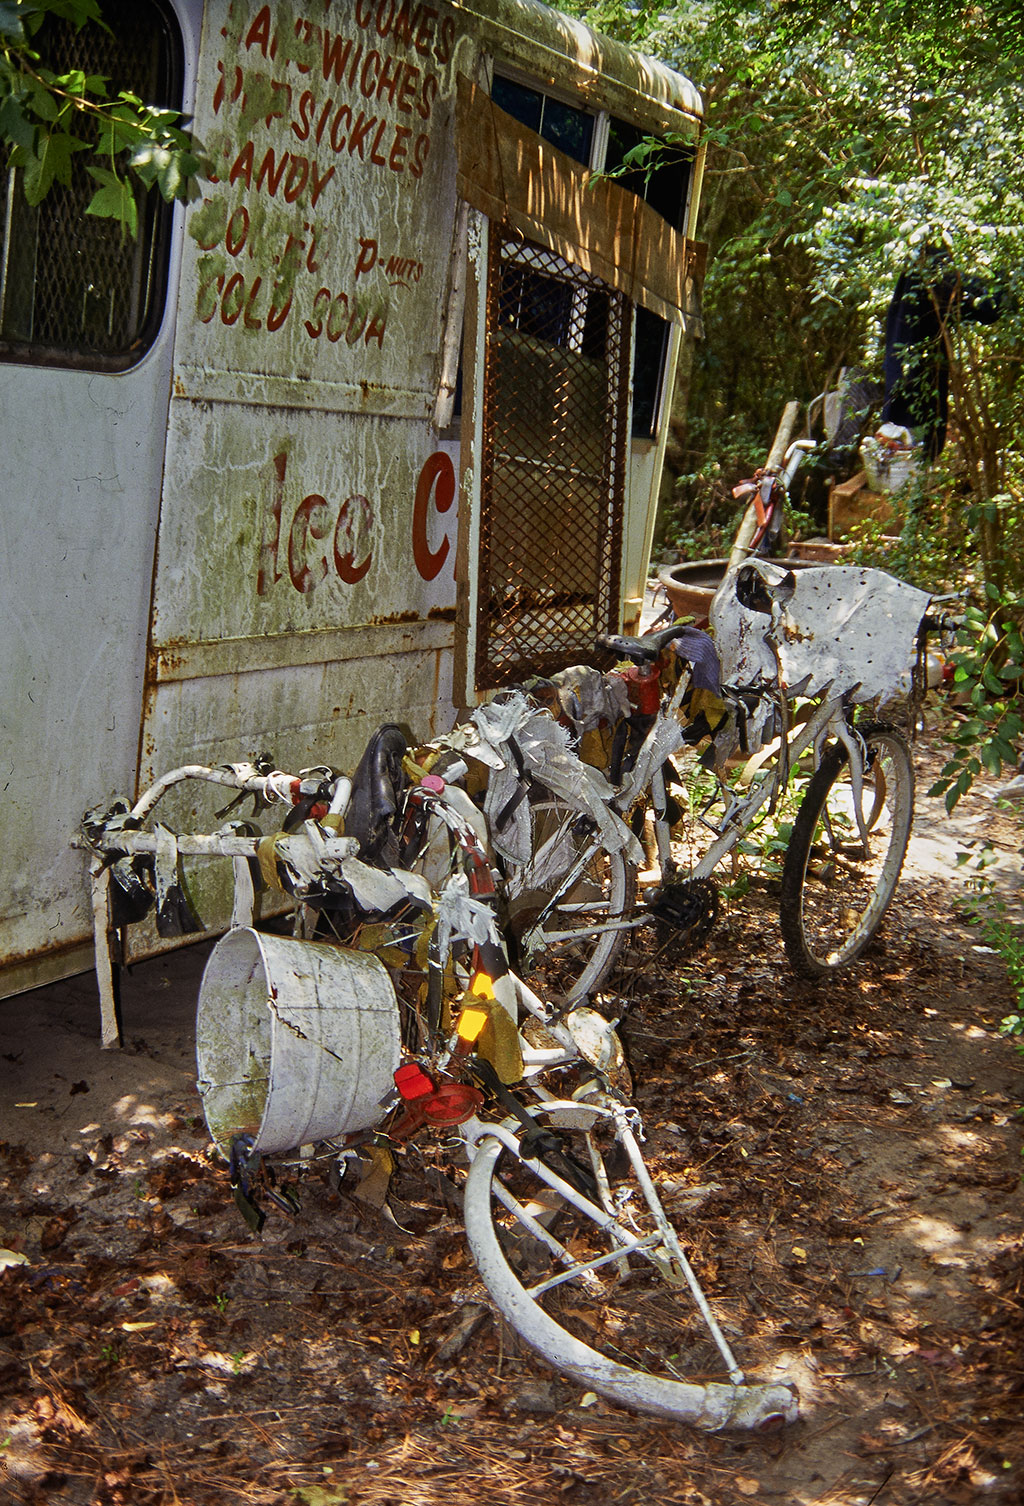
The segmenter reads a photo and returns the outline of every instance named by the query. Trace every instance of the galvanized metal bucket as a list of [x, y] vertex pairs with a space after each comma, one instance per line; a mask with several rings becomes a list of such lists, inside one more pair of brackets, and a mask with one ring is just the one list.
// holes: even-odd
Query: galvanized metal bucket
[[252, 1135], [256, 1149], [273, 1154], [374, 1125], [382, 1116], [380, 1104], [393, 1087], [393, 1073], [401, 1060], [397, 998], [386, 968], [375, 956], [324, 944], [277, 937], [241, 927], [226, 934], [213, 948], [200, 985], [197, 1015], [197, 1054], [199, 1085], [210, 1135], [225, 1149], [238, 1134]]

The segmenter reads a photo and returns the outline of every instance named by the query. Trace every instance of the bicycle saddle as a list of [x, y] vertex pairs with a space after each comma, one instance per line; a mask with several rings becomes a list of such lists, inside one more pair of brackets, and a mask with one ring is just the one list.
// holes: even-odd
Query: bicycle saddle
[[624, 635], [599, 635], [597, 639], [598, 646], [637, 664], [656, 660], [666, 645], [681, 636], [681, 629], [677, 624], [640, 637], [632, 637]]
[[402, 761], [408, 751], [407, 739], [401, 729], [393, 724], [383, 724], [370, 738], [365, 751], [352, 777], [352, 793], [345, 819], [346, 834], [357, 838], [360, 844], [360, 857], [371, 863], [392, 854], [384, 854], [389, 838], [393, 836], [392, 821], [397, 811], [406, 780]]

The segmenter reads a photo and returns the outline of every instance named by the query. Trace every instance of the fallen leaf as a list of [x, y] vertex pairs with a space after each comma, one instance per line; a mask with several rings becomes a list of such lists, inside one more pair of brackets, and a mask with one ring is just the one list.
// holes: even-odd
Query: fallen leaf
[[750, 1477], [739, 1476], [735, 1479], [734, 1483], [737, 1490], [742, 1494], [748, 1496], [755, 1496], [760, 1490], [760, 1485], [759, 1481]]

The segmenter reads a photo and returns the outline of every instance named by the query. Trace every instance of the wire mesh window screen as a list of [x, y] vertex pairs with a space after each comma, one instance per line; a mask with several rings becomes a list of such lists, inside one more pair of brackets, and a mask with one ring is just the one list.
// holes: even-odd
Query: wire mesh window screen
[[542, 248], [505, 235], [492, 226], [487, 305], [476, 680], [480, 689], [510, 683], [530, 673], [549, 673], [593, 654], [595, 634], [617, 629], [618, 621], [627, 429], [629, 304], [622, 294]]
[[[155, 336], [161, 311], [170, 223], [169, 211], [155, 191], [144, 197], [139, 189], [139, 236], [133, 240], [115, 222], [85, 214], [97, 187], [78, 153], [74, 154], [70, 186], [56, 184], [38, 207], [27, 204], [17, 170], [0, 175], [0, 359], [84, 366], [101, 369], [122, 369], [139, 360]], [[91, 24], [78, 32], [70, 22], [51, 18], [39, 39], [47, 62], [59, 73], [74, 68], [109, 79], [108, 97], [127, 87], [149, 102], [180, 106], [180, 41], [160, 7], [141, 0], [106, 0], [103, 10], [110, 32]]]

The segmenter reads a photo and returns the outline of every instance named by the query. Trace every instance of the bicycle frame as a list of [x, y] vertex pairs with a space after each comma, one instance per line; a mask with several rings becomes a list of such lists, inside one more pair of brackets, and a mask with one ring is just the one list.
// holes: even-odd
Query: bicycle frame
[[[818, 748], [829, 735], [841, 740], [849, 758], [859, 832], [863, 841], [868, 841], [859, 804], [864, 772], [863, 746], [848, 722], [843, 695], [825, 697], [810, 717], [784, 741], [770, 772], [756, 782], [746, 799], [732, 798], [717, 829], [718, 838], [691, 871], [692, 878], [707, 878], [744, 837], [767, 802], [774, 806], [788, 782], [790, 769], [811, 746]], [[684, 674], [670, 699], [663, 704], [645, 738], [632, 768], [611, 803], [623, 815], [649, 790], [655, 815], [655, 834], [663, 884], [670, 881], [677, 869], [670, 848], [671, 833], [666, 818], [665, 761], [686, 746], [678, 716], [690, 679]], [[598, 837], [582, 851], [535, 924], [539, 932], [564, 894], [569, 893], [601, 846]], [[645, 913], [592, 926], [594, 935], [617, 930], [631, 931], [648, 923], [649, 915]], [[545, 930], [547, 942], [571, 941], [577, 933]]]
[[[533, 1047], [519, 1034], [525, 1075], [518, 1092], [501, 1088], [493, 1101], [516, 1107], [516, 1117], [500, 1120], [482, 1116], [484, 1094], [470, 1092], [461, 1122], [453, 1124], [473, 1169], [502, 1150], [590, 1225], [603, 1249], [584, 1258], [575, 1255], [487, 1169], [486, 1198], [494, 1197], [564, 1269], [510, 1299], [501, 1257], [480, 1228], [480, 1198], [471, 1233], [467, 1181], [467, 1234], [484, 1283], [503, 1316], [550, 1362], [615, 1400], [709, 1428], [758, 1425], [797, 1416], [794, 1389], [786, 1383], [748, 1383], [685, 1254], [642, 1156], [639, 1112], [611, 1088], [602, 1058], [615, 1056], [615, 1027], [585, 1008], [561, 1016], [508, 969], [488, 899], [490, 876], [476, 819], [465, 810], [465, 792], [438, 779], [428, 787], [414, 787], [415, 800], [435, 812], [456, 837], [462, 864], [432, 898], [440, 941], [437, 960], [443, 973], [447, 947], [472, 948], [472, 966], [486, 968], [492, 997], [517, 1023], [522, 1012], [538, 1020], [552, 1039], [552, 1046]], [[540, 1306], [538, 1299], [566, 1281], [595, 1282], [602, 1268], [619, 1264], [618, 1280], [627, 1278], [630, 1256], [647, 1263], [670, 1288], [686, 1288], [720, 1354], [729, 1381], [699, 1384], [649, 1373], [590, 1349]], [[316, 780], [258, 771], [247, 765], [225, 770], [190, 764], [163, 777], [130, 810], [120, 807], [106, 822], [96, 817], [81, 844], [91, 849], [95, 884], [115, 854], [158, 854], [163, 835], [136, 829], [170, 788], [188, 778], [233, 787], [285, 803], [304, 796], [330, 796], [298, 830], [272, 842], [328, 878], [359, 876], [358, 842], [320, 823], [343, 814], [352, 789], [349, 780], [318, 770]], [[488, 1082], [483, 1060], [467, 1053], [458, 1022], [452, 1036], [435, 1030], [429, 1041], [404, 1054], [437, 1084]], [[537, 1117], [581, 1129], [588, 1138], [595, 1201], [549, 1163], [559, 1143], [542, 1148], [535, 1127]], [[222, 832], [175, 836], [176, 852], [234, 859], [236, 883], [268, 839]], [[616, 1202], [601, 1154], [589, 1137], [598, 1122], [606, 1125], [625, 1154], [647, 1213], [646, 1230], [635, 1224], [640, 1203]], [[573, 1098], [552, 1095], [540, 1080], [546, 1070], [579, 1066], [582, 1080]], [[388, 1132], [399, 1145], [425, 1123], [405, 1107]], [[236, 1135], [231, 1143], [233, 1167], [237, 1148], [245, 1177], [260, 1143]], [[414, 895], [416, 875], [390, 870], [381, 874]], [[365, 1141], [369, 1130], [351, 1135], [332, 1151], [344, 1158], [346, 1145]]]

